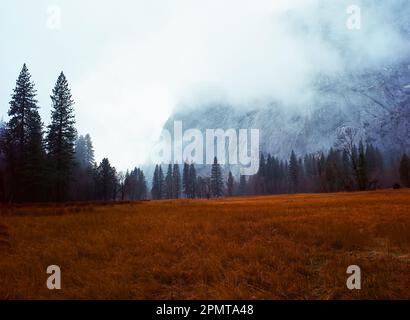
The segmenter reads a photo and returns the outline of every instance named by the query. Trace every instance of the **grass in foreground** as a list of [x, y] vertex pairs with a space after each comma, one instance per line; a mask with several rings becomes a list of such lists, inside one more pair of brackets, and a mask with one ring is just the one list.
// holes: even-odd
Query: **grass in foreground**
[[[351, 299], [410, 298], [410, 190], [360, 193], [280, 196], [215, 200], [185, 200], [103, 205], [86, 205], [1, 207], [0, 224], [0, 299], [60, 299], [64, 298], [87, 299]], [[53, 264], [60, 265], [62, 272], [62, 290], [49, 291], [46, 287], [46, 267]], [[362, 291], [351, 291], [346, 288], [347, 267], [353, 264], [360, 265], [362, 272]]]

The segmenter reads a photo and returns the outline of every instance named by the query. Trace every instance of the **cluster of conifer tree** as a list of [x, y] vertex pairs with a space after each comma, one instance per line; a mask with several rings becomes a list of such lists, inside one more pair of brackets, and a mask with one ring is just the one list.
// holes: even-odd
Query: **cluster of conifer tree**
[[361, 142], [358, 148], [354, 147], [352, 155], [345, 151], [330, 149], [327, 154], [323, 153], [306, 155], [298, 158], [292, 150], [289, 161], [282, 161], [270, 155], [266, 158], [262, 156], [260, 160], [260, 166], [258, 174], [252, 180], [256, 193], [265, 194], [307, 192], [331, 192], [374, 189], [380, 187], [382, 182], [384, 171], [383, 159], [379, 150], [371, 145], [364, 147]]
[[261, 155], [259, 170], [257, 174], [246, 179], [242, 176], [238, 194], [279, 194], [305, 192], [329, 192], [374, 190], [379, 188], [400, 187], [399, 181], [401, 181], [401, 186], [410, 187], [410, 163], [409, 158], [405, 153], [398, 165], [397, 159], [387, 158], [376, 148], [370, 144], [365, 145], [359, 141], [358, 147], [352, 143], [351, 148], [331, 149], [326, 153], [308, 154], [300, 158], [292, 151], [289, 160], [282, 160], [268, 154], [267, 156]]
[[153, 199], [176, 199], [182, 196], [188, 198], [203, 198], [242, 195], [255, 195], [301, 193], [307, 193], [374, 190], [381, 188], [396, 187], [410, 187], [410, 157], [404, 154], [400, 160], [385, 157], [379, 149], [370, 144], [365, 145], [360, 141], [358, 145], [352, 144], [347, 144], [338, 149], [331, 148], [327, 153], [322, 152], [299, 157], [292, 151], [289, 160], [282, 160], [273, 156], [261, 154], [258, 174], [248, 177], [240, 175], [238, 183], [230, 171], [226, 174], [215, 158], [215, 162], [212, 166], [210, 176], [203, 176], [197, 175], [195, 165], [185, 163], [183, 168], [182, 189], [179, 165], [169, 165], [165, 178], [161, 166], [157, 165], [154, 173], [152, 193]]
[[100, 164], [96, 164], [94, 158], [94, 151], [90, 135], [78, 136], [75, 126], [74, 103], [68, 83], [63, 71], [59, 76], [51, 95], [52, 108], [50, 124], [45, 128], [40, 116], [35, 87], [28, 69], [24, 64], [13, 91], [8, 112], [9, 118], [8, 123], [0, 123], [0, 202], [45, 202], [106, 200], [127, 199], [141, 199], [146, 197], [146, 183], [142, 171], [136, 169], [124, 176], [116, 171], [107, 158], [103, 159]]
[[[165, 176], [161, 165], [156, 165], [153, 176], [151, 194], [153, 199], [177, 199], [182, 197], [187, 198], [199, 198], [222, 197], [225, 192], [221, 165], [218, 162], [216, 156], [211, 167], [211, 173], [209, 177], [197, 175], [195, 164], [185, 162], [182, 169], [182, 180], [181, 177], [180, 166], [177, 164], [169, 164], [166, 175]], [[231, 172], [230, 174], [231, 178], [233, 179]]]

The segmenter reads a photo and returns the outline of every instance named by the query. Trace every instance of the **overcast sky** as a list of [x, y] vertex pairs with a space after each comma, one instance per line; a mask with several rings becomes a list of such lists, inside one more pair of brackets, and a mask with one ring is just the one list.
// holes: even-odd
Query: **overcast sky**
[[[338, 50], [323, 39], [323, 35], [314, 28], [320, 22], [334, 27], [347, 37], [353, 47], [352, 52], [357, 52], [356, 60], [377, 63], [401, 50], [402, 42], [395, 30], [384, 24], [379, 9], [375, 15], [372, 8], [362, 8], [368, 19], [360, 32], [352, 32], [346, 29], [347, 6], [361, 1], [336, 0], [322, 13], [319, 0], [152, 0], [127, 0], [115, 1], [93, 0], [0, 0], [0, 114], [5, 120], [11, 93], [23, 63], [27, 64], [37, 88], [43, 121], [48, 124], [51, 104], [49, 96], [60, 71], [64, 71], [71, 87], [75, 105], [78, 134], [91, 133], [98, 161], [107, 156], [114, 165], [123, 170], [144, 162], [153, 141], [158, 137], [161, 127], [173, 109], [184, 101], [194, 101], [198, 97], [210, 99], [223, 99], [235, 105], [247, 104], [254, 99], [271, 98], [286, 100], [308, 95], [311, 78], [318, 72], [337, 72], [346, 67]], [[289, 9], [296, 14], [289, 16]]]

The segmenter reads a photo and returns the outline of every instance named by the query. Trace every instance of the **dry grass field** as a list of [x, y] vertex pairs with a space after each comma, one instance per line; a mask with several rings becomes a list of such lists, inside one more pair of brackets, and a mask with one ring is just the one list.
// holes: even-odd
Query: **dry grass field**
[[[211, 200], [189, 200], [112, 204], [78, 204], [0, 207], [0, 299], [287, 299], [410, 299], [410, 190], [395, 191], [391, 190], [362, 193], [316, 194]], [[46, 268], [50, 265], [60, 265], [62, 272], [62, 290], [49, 291], [46, 286]], [[362, 290], [351, 291], [346, 288], [347, 268], [351, 264], [360, 265], [362, 272]]]

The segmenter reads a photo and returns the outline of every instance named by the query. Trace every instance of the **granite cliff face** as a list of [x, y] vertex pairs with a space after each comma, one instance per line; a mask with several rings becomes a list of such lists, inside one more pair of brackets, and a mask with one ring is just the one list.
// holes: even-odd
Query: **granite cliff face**
[[358, 133], [358, 139], [374, 144], [384, 151], [391, 152], [410, 151], [410, 71], [405, 63], [394, 67], [386, 67], [380, 70], [373, 70], [364, 74], [354, 75], [345, 75], [338, 78], [321, 78], [316, 85], [316, 94], [310, 103], [302, 108], [288, 107], [282, 104], [273, 103], [262, 106], [239, 108], [229, 105], [208, 105], [185, 111], [180, 111], [173, 114], [164, 127], [172, 133], [174, 121], [182, 121], [184, 130], [195, 128], [203, 132], [207, 129], [260, 129], [260, 150], [284, 158], [288, 157], [292, 149], [301, 154], [326, 150], [335, 145], [338, 139], [338, 135], [347, 127], [355, 128]]

